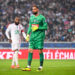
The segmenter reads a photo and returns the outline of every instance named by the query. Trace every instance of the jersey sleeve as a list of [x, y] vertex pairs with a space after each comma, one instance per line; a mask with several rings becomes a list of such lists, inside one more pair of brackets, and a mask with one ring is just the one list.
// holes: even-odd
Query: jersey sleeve
[[9, 33], [11, 30], [11, 26], [10, 24], [7, 28], [5, 33], [7, 38], [10, 39]]
[[21, 30], [21, 32], [24, 38], [26, 39], [26, 35], [24, 31], [24, 28], [21, 24], [21, 28], [20, 26]]
[[31, 20], [29, 21], [29, 25], [28, 29], [27, 34], [30, 34], [31, 30]]
[[24, 32], [24, 28], [21, 24], [20, 29], [21, 27], [21, 32]]
[[42, 20], [43, 26], [39, 27], [40, 30], [46, 30], [47, 28], [47, 23], [45, 17], [43, 17]]

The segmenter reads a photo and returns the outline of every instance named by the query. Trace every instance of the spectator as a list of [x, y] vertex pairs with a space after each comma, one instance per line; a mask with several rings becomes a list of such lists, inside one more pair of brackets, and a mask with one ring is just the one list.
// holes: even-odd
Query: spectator
[[[21, 22], [23, 25], [26, 33], [27, 31], [29, 21], [29, 17], [32, 15], [31, 8], [33, 4], [37, 4], [41, 11], [39, 12], [42, 13], [46, 18], [46, 20], [48, 24], [48, 30], [46, 32], [46, 37], [45, 41], [58, 42], [58, 41], [63, 42], [63, 41], [66, 42], [71, 42], [75, 40], [75, 0], [57, 0], [59, 1], [55, 0], [5, 0], [7, 1], [3, 0], [0, 0], [0, 29], [1, 27], [0, 34], [0, 41], [5, 41], [6, 39], [5, 35], [6, 25], [8, 25], [8, 24], [13, 22], [15, 16], [19, 16], [21, 18]], [[2, 37], [4, 38], [1, 38]], [[23, 40], [23, 37], [22, 38]]]

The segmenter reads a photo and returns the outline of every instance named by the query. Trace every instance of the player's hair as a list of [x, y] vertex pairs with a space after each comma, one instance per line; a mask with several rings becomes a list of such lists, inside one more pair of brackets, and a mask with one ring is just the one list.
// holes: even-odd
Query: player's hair
[[14, 21], [16, 18], [20, 20], [20, 18], [21, 17], [18, 16], [14, 17]]
[[35, 7], [39, 9], [40, 8], [36, 5], [33, 5], [32, 8]]

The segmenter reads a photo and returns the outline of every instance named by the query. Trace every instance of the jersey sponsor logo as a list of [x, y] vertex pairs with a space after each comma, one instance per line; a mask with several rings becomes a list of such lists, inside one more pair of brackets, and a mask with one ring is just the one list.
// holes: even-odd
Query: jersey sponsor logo
[[39, 24], [32, 24], [32, 27], [36, 26], [39, 27]]
[[15, 30], [15, 34], [19, 34], [19, 30]]

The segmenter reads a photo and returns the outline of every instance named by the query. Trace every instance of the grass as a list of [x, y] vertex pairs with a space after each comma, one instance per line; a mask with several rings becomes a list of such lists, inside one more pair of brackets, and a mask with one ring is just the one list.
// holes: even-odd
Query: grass
[[[0, 60], [0, 75], [75, 75], [75, 60], [45, 60], [44, 63], [43, 71], [42, 72], [38, 72], [36, 71], [39, 66], [39, 60], [33, 60], [32, 64], [31, 68], [32, 66], [32, 70], [30, 71], [23, 71], [20, 69], [12, 69], [10, 68], [11, 64], [11, 61], [13, 60]], [[20, 67], [22, 68], [26, 67], [27, 64], [27, 60], [19, 60]]]

